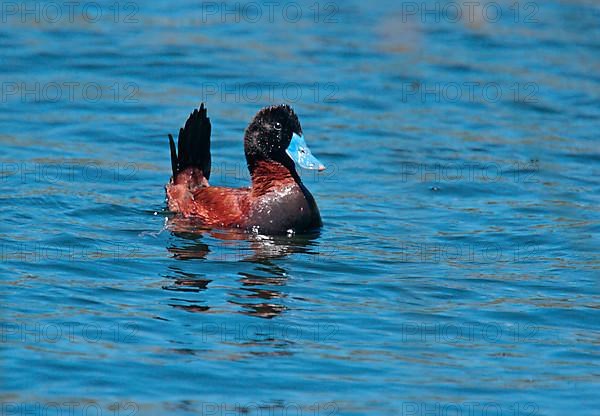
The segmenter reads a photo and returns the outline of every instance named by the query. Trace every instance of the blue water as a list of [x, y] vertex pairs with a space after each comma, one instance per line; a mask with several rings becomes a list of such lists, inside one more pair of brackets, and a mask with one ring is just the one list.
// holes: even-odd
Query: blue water
[[[600, 378], [599, 236], [600, 226], [600, 7], [591, 0], [483, 3], [458, 18], [450, 3], [352, 1], [280, 4], [176, 2], [82, 3], [70, 13], [66, 4], [34, 2], [3, 4], [0, 32], [1, 256], [0, 398], [2, 415], [47, 414], [71, 414], [340, 415], [598, 415]], [[247, 185], [242, 143], [243, 129], [261, 106], [286, 101], [297, 110], [311, 151], [330, 168], [322, 174], [301, 173], [320, 207], [325, 227], [316, 235], [273, 238], [184, 225], [166, 211], [164, 188], [171, 171], [166, 133], [175, 133], [199, 101], [206, 101], [213, 126], [213, 185]]]

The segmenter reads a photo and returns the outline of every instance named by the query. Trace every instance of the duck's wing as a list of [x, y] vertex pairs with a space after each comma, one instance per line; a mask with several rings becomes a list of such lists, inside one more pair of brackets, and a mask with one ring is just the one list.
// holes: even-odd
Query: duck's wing
[[180, 129], [178, 138], [177, 151], [172, 135], [169, 134], [169, 139], [171, 155], [171, 161], [173, 176], [173, 182], [176, 182], [177, 176], [182, 172], [189, 168], [199, 169], [203, 177], [208, 180], [210, 176], [211, 166], [210, 140], [211, 132], [211, 125], [210, 120], [207, 116], [207, 111], [203, 102], [199, 109], [195, 109], [190, 115], [186, 122], [184, 127]]
[[186, 185], [175, 185], [171, 184], [167, 186], [167, 192], [169, 209], [173, 212], [179, 212], [185, 217], [195, 217], [201, 224], [209, 226], [236, 227], [243, 226], [248, 216], [250, 206], [248, 197], [250, 192], [248, 188], [201, 187], [191, 190]]

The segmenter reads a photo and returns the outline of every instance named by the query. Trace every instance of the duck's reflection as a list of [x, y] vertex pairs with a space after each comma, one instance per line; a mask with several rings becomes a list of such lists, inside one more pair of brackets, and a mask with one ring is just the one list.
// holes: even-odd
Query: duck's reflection
[[[257, 269], [271, 273], [272, 277], [266, 277], [249, 273], [238, 273], [241, 277], [239, 280], [242, 286], [241, 290], [243, 294], [237, 296], [237, 299], [230, 300], [229, 303], [240, 305], [243, 309], [243, 313], [264, 318], [272, 318], [286, 310], [285, 306], [274, 302], [280, 299], [284, 299], [287, 295], [272, 288], [285, 285], [286, 281], [286, 277], [285, 270], [273, 264], [267, 260], [270, 267], [257, 267]], [[264, 288], [266, 286], [272, 287], [270, 289]]]
[[[201, 230], [192, 221], [173, 217], [166, 225], [174, 237], [167, 248], [174, 259], [185, 261], [192, 260], [204, 260], [218, 262], [240, 262], [254, 264], [253, 271], [238, 271], [238, 289], [229, 293], [230, 297], [226, 302], [240, 307], [240, 313], [267, 319], [276, 317], [287, 309], [283, 301], [287, 295], [276, 288], [287, 285], [287, 271], [272, 261], [294, 253], [314, 253], [317, 249], [317, 241], [318, 233], [300, 236], [266, 236], [246, 233], [234, 230]], [[210, 289], [211, 280], [199, 274], [186, 272], [176, 265], [170, 265], [168, 277], [174, 281], [162, 289], [184, 293], [200, 293]], [[173, 298], [173, 307], [192, 312], [205, 312], [211, 310], [211, 306], [204, 303], [208, 296], [199, 296], [193, 300], [189, 299]], [[210, 245], [202, 241], [209, 239], [217, 242]]]

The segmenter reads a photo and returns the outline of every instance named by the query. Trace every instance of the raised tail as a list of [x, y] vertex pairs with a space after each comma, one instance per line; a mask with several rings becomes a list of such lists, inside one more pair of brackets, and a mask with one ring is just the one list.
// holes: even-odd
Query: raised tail
[[211, 123], [203, 102], [199, 109], [195, 109], [190, 115], [183, 128], [180, 129], [178, 138], [177, 151], [174, 140], [171, 134], [169, 134], [169, 139], [173, 177], [175, 183], [178, 174], [189, 168], [196, 168], [202, 171], [202, 176], [207, 180], [210, 178], [211, 164], [210, 142], [211, 130]]

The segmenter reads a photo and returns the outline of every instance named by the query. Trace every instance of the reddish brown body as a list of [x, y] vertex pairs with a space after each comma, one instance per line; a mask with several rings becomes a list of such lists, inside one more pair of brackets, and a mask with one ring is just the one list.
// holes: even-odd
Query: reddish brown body
[[249, 200], [249, 188], [236, 189], [220, 187], [210, 187], [203, 177], [206, 186], [195, 181], [193, 177], [202, 172], [190, 172], [196, 168], [190, 168], [179, 175], [174, 183], [169, 183], [166, 188], [169, 210], [180, 213], [187, 217], [197, 217], [203, 225], [209, 226], [232, 227], [244, 227], [250, 205]]
[[250, 229], [254, 227], [267, 232], [313, 228], [321, 225], [320, 215], [311, 194], [307, 200], [305, 194], [306, 190], [296, 176], [285, 167], [275, 162], [261, 162], [257, 163], [252, 173], [252, 187], [246, 188], [211, 187], [198, 168], [189, 168], [178, 174], [174, 182], [169, 183], [166, 188], [169, 210], [180, 213], [186, 217], [196, 217], [203, 226]]

